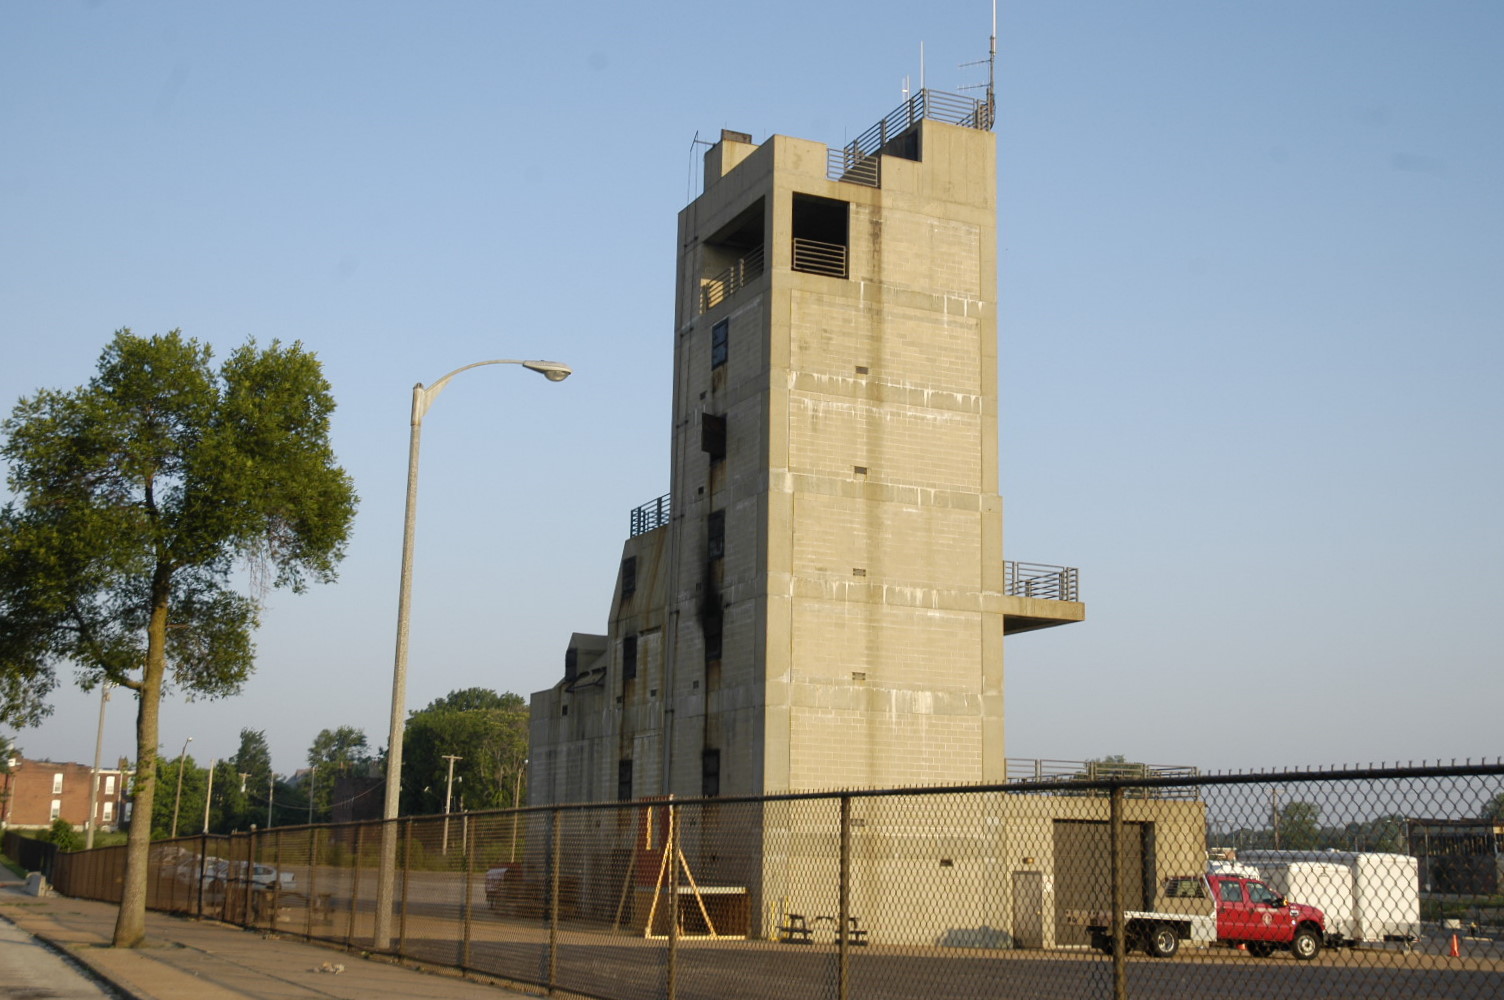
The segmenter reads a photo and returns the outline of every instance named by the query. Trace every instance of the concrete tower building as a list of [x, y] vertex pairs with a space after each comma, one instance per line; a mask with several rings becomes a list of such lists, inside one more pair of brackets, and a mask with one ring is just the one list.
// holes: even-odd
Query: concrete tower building
[[844, 149], [777, 135], [760, 144], [729, 131], [705, 154], [704, 191], [679, 214], [670, 492], [634, 511], [605, 635], [574, 635], [563, 682], [533, 696], [530, 798], [532, 804], [1004, 780], [1004, 635], [1082, 620], [1074, 569], [1005, 563], [998, 477], [997, 265], [995, 144], [987, 102], [924, 90]]

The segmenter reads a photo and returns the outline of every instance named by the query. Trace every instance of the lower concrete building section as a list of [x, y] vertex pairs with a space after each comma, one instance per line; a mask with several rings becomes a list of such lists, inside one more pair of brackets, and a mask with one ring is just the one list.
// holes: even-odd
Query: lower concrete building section
[[[729, 801], [641, 802], [573, 808], [559, 812], [557, 841], [548, 810], [530, 816], [524, 877], [542, 887], [550, 877], [552, 844], [558, 843], [562, 915], [641, 935], [667, 935], [669, 915], [678, 909], [680, 935], [749, 938], [796, 944], [834, 941], [843, 911], [854, 943], [996, 949], [1084, 946], [1089, 915], [1111, 909], [1111, 801], [1102, 795], [1044, 795], [993, 789]], [[1160, 888], [1170, 876], [1194, 875], [1205, 869], [1205, 809], [1201, 800], [1124, 800], [1117, 839], [1120, 898], [1125, 909], [1164, 909]]]
[[[1105, 797], [1066, 798], [1001, 792], [850, 798], [847, 862], [849, 877], [847, 914], [870, 938], [884, 943], [989, 948], [1047, 948], [1088, 943], [1083, 920], [1088, 912], [1107, 910], [1111, 901], [1109, 803]], [[759, 895], [762, 935], [776, 940], [793, 913], [833, 931], [840, 900], [841, 865], [839, 801], [773, 803], [766, 806], [763, 877]], [[1137, 800], [1124, 803], [1119, 876], [1128, 909], [1151, 907], [1165, 876], [1200, 872], [1205, 866], [1205, 818], [1202, 804], [1194, 801]]]

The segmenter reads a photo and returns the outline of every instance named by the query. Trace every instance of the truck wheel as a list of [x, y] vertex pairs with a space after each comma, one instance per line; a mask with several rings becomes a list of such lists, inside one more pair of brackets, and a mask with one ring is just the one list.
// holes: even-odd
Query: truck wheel
[[1172, 925], [1161, 923], [1153, 927], [1147, 939], [1147, 951], [1152, 957], [1161, 958], [1169, 958], [1174, 956], [1178, 949], [1179, 939]]
[[1313, 959], [1319, 954], [1322, 946], [1321, 938], [1317, 932], [1309, 927], [1303, 926], [1297, 930], [1290, 946], [1290, 950], [1296, 959], [1306, 961]]

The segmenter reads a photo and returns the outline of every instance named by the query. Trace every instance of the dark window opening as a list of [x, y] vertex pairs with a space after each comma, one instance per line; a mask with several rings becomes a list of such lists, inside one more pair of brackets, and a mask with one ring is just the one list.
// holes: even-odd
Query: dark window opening
[[705, 749], [702, 754], [702, 782], [701, 795], [706, 798], [720, 796], [720, 749]]
[[565, 680], [575, 680], [578, 672], [578, 650], [572, 647], [566, 650], [565, 659]]
[[711, 366], [713, 370], [726, 364], [728, 358], [729, 336], [729, 320], [723, 319], [713, 325], [711, 343]]
[[719, 614], [706, 618], [703, 626], [705, 659], [707, 663], [720, 660], [722, 656], [723, 619]]
[[710, 458], [712, 462], [726, 458], [727, 421], [725, 415], [702, 414], [701, 431], [701, 448]]
[[796, 271], [846, 278], [848, 274], [849, 236], [849, 204], [843, 201], [796, 193], [793, 197], [792, 235], [793, 239], [792, 268]]
[[623, 676], [625, 680], [635, 679], [637, 672], [638, 637], [633, 635], [622, 638], [622, 662]]
[[707, 521], [707, 559], [712, 561], [721, 559], [724, 555], [724, 539], [725, 525], [724, 510], [710, 512]]
[[625, 759], [618, 761], [617, 800], [622, 801], [630, 801], [633, 797], [632, 785], [633, 781], [633, 763], [631, 759]]
[[637, 563], [636, 556], [623, 558], [621, 565], [621, 596], [623, 600], [632, 596], [636, 589], [636, 573]]

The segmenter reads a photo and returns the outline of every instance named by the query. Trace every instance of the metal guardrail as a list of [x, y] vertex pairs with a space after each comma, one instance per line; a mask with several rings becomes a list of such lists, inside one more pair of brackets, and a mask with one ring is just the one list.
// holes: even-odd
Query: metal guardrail
[[873, 187], [880, 187], [880, 157], [874, 154], [862, 153], [849, 144], [839, 148], [829, 148], [827, 154], [827, 179]]
[[792, 269], [796, 271], [845, 278], [847, 274], [847, 247], [839, 244], [834, 244], [796, 237], [793, 241]]
[[1079, 602], [1079, 572], [1077, 568], [1031, 563], [1005, 561], [1005, 594], [1040, 599]]
[[[1109, 781], [1143, 781], [1176, 778], [1192, 780], [1200, 774], [1199, 768], [1186, 765], [1156, 765], [1130, 761], [1102, 760], [1073, 761], [1065, 760], [1008, 758], [1005, 765], [1006, 781], [1023, 784], [1048, 783], [1054, 786], [1049, 794], [1071, 796], [1099, 796], [1107, 794], [1101, 783]], [[1148, 787], [1128, 789], [1126, 795], [1135, 798], [1174, 799], [1190, 800], [1198, 797], [1193, 785], [1175, 786], [1156, 784]], [[1084, 787], [1059, 786], [1063, 782], [1081, 782]]]
[[926, 89], [921, 90], [845, 146], [830, 150], [827, 167], [829, 179], [873, 186], [880, 185], [879, 156], [890, 142], [911, 130], [922, 120], [932, 120], [989, 131], [993, 124], [993, 111], [988, 102], [961, 95]]
[[1156, 765], [1137, 762], [1106, 760], [1072, 760], [1008, 758], [1006, 762], [1007, 781], [1075, 781], [1138, 780], [1171, 777], [1193, 778], [1200, 774], [1199, 768], [1187, 765]]
[[712, 277], [701, 279], [701, 313], [708, 311], [746, 285], [760, 277], [765, 272], [765, 255], [763, 246], [759, 246], [727, 268]]
[[630, 538], [645, 533], [667, 524], [670, 519], [671, 494], [665, 494], [654, 500], [633, 509], [630, 515]]

